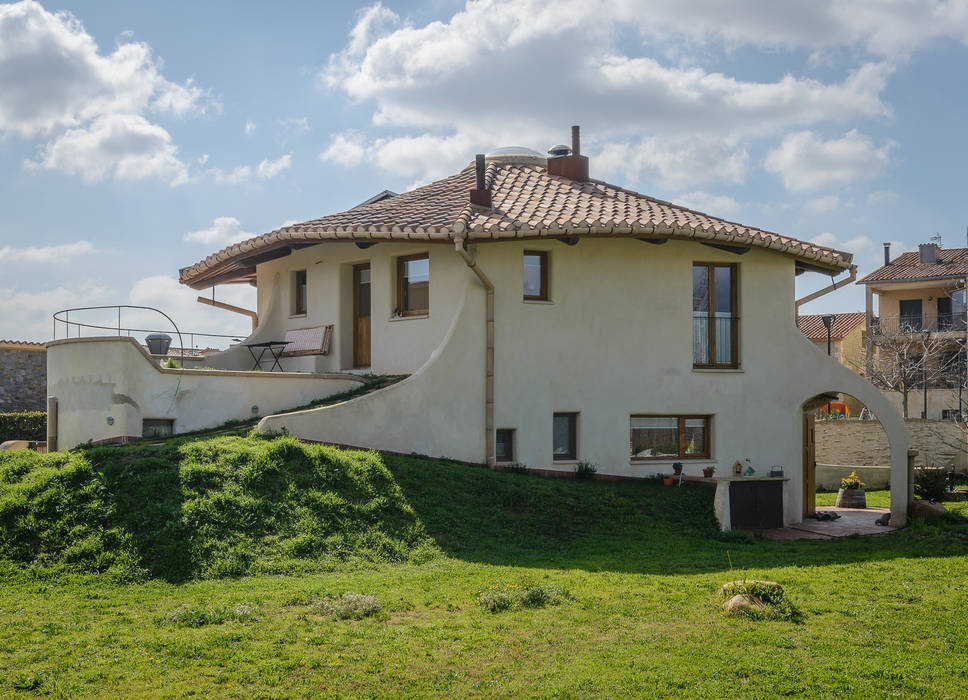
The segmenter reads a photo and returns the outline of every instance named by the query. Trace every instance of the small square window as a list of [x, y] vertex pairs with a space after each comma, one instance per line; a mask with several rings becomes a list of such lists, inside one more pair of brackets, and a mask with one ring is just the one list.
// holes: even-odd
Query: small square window
[[496, 429], [496, 444], [495, 459], [499, 462], [514, 462], [514, 443], [515, 429]]
[[142, 423], [142, 438], [147, 439], [167, 438], [173, 436], [173, 419], [144, 419]]
[[545, 301], [549, 300], [548, 269], [548, 253], [544, 251], [524, 251], [523, 260], [523, 299], [528, 300], [538, 300]]
[[577, 456], [577, 413], [555, 413], [553, 417], [553, 459], [557, 461], [562, 460], [575, 460]]
[[402, 256], [397, 259], [397, 314], [403, 316], [425, 315], [429, 313], [429, 253]]
[[306, 270], [300, 270], [292, 272], [292, 315], [303, 315], [307, 313], [307, 274]]

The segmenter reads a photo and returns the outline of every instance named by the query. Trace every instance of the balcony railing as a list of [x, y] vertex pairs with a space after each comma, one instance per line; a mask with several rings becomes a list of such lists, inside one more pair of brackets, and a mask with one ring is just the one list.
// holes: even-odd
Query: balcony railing
[[738, 351], [739, 317], [713, 317], [696, 315], [693, 319], [694, 340], [693, 344], [694, 352], [693, 363], [695, 367], [706, 368], [733, 368], [738, 367]]
[[964, 332], [968, 327], [964, 316], [960, 314], [942, 314], [938, 315], [914, 315], [873, 318], [872, 332], [876, 335], [891, 336], [919, 333], [925, 331], [936, 332]]

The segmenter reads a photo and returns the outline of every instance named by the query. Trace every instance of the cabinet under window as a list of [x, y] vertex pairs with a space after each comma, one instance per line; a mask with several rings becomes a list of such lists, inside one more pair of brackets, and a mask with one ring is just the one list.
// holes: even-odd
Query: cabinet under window
[[635, 415], [630, 417], [630, 437], [631, 459], [636, 460], [686, 458], [709, 458], [709, 416], [669, 416]]
[[704, 263], [694, 263], [693, 268], [693, 328], [694, 340], [693, 365], [699, 368], [738, 368], [738, 342], [739, 322], [737, 302], [737, 266], [732, 264]]
[[397, 315], [406, 316], [425, 315], [429, 313], [429, 254], [424, 253], [415, 255], [402, 256], [397, 259]]

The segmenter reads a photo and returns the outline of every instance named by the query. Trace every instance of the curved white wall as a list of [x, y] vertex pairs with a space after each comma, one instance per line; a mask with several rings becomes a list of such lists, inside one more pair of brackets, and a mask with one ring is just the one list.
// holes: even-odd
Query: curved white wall
[[159, 367], [133, 339], [125, 337], [96, 337], [53, 341], [47, 345], [47, 367], [48, 394], [58, 399], [58, 449], [69, 449], [88, 440], [99, 441], [122, 437], [141, 437], [143, 419], [174, 419], [174, 432], [180, 433], [218, 426], [227, 421], [253, 418], [252, 406], [257, 406], [259, 415], [307, 404], [312, 401], [359, 387], [363, 380], [351, 375], [316, 375], [257, 372], [225, 372], [213, 370], [170, 370]]

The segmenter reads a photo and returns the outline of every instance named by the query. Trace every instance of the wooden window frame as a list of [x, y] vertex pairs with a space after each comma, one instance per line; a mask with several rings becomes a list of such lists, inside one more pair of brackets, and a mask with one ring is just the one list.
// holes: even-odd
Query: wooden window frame
[[693, 262], [692, 269], [699, 267], [706, 267], [709, 281], [709, 309], [707, 313], [709, 318], [707, 343], [708, 343], [710, 359], [714, 359], [716, 352], [715, 295], [715, 279], [714, 270], [718, 267], [728, 268], [732, 269], [731, 280], [731, 303], [732, 313], [730, 317], [733, 327], [730, 350], [732, 362], [728, 364], [708, 363], [693, 363], [693, 369], [736, 369], [740, 368], [739, 353], [739, 322], [740, 318], [738, 311], [739, 266], [735, 263], [709, 262]]
[[[553, 416], [552, 437], [552, 462], [571, 462], [578, 460], [578, 432], [579, 412], [554, 412]], [[573, 429], [570, 436], [570, 451], [568, 455], [559, 456], [554, 454], [554, 419], [560, 416], [568, 416], [573, 418], [572, 425]]]
[[549, 258], [548, 251], [524, 250], [522, 256], [535, 256], [539, 258], [540, 262], [540, 280], [541, 290], [539, 295], [532, 295], [524, 294], [523, 299], [529, 301], [549, 301], [550, 299], [548, 264]]
[[[292, 291], [293, 295], [292, 312], [291, 316], [300, 316], [308, 314], [308, 279], [307, 270], [293, 270], [293, 284]], [[304, 292], [302, 296], [302, 306], [300, 306], [300, 286], [304, 287]], [[300, 276], [302, 280], [302, 285], [300, 285]]]
[[[495, 461], [499, 463], [514, 463], [516, 456], [516, 429], [512, 428], [499, 428], [495, 430]], [[510, 433], [510, 457], [504, 458], [497, 457], [497, 447], [498, 441], [497, 437], [499, 432], [505, 432]]]
[[[397, 285], [396, 315], [401, 317], [424, 316], [429, 315], [429, 287], [430, 283], [429, 264], [430, 256], [428, 252], [406, 255], [397, 257]], [[428, 261], [428, 295], [427, 308], [418, 310], [404, 310], [403, 306], [404, 296], [404, 275], [405, 265], [407, 262], [425, 259]]]
[[[694, 460], [711, 460], [712, 432], [711, 434], [712, 414], [630, 414], [629, 419], [630, 457], [631, 461], [640, 462], [652, 462]], [[631, 454], [632, 446], [631, 421], [636, 418], [674, 418], [678, 420], [679, 445], [678, 455], [647, 457], [639, 457]], [[706, 439], [705, 451], [701, 454], [685, 454], [685, 423], [686, 419], [703, 419]]]

